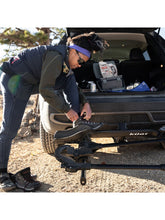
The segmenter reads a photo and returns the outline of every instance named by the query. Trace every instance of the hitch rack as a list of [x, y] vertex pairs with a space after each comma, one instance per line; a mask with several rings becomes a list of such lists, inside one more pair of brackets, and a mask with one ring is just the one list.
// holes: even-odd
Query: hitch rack
[[116, 143], [110, 143], [106, 144], [96, 143], [89, 140], [89, 136], [85, 135], [79, 142], [73, 142], [79, 144], [79, 148], [75, 148], [69, 145], [60, 145], [55, 151], [55, 156], [58, 161], [61, 162], [61, 168], [65, 168], [65, 171], [70, 172], [76, 172], [81, 169], [81, 174], [80, 181], [81, 185], [85, 185], [86, 183], [86, 175], [85, 171], [87, 170], [94, 169], [140, 169], [161, 170], [165, 170], [165, 164], [156, 165], [152, 165], [124, 164], [92, 164], [88, 162], [88, 157], [94, 154], [97, 150], [108, 147], [128, 146], [132, 145], [143, 144], [150, 144], [158, 142], [161, 143], [165, 143], [165, 138], [162, 137], [162, 134], [159, 134], [156, 139], [145, 140], [141, 141], [124, 142]]

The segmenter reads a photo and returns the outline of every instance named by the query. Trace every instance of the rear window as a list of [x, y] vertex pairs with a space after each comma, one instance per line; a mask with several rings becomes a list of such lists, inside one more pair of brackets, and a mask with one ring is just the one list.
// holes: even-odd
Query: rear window
[[148, 53], [146, 49], [147, 47], [147, 43], [144, 34], [130, 33], [108, 33], [110, 34], [100, 33], [102, 34], [97, 34], [101, 37], [106, 40], [109, 46], [101, 53], [99, 52], [95, 52], [97, 53], [93, 54], [93, 60], [95, 60], [97, 62], [101, 60], [117, 60], [120, 62], [125, 60], [129, 60], [129, 58], [130, 52], [132, 48], [140, 48], [143, 52], [144, 50], [144, 56], [146, 60], [150, 60], [149, 54]]

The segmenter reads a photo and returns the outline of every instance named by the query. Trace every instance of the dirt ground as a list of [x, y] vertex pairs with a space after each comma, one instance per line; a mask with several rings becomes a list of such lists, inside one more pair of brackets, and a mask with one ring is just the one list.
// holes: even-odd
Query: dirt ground
[[[13, 141], [11, 152], [9, 159], [9, 167], [8, 165], [9, 172], [15, 173], [22, 169], [30, 166], [32, 174], [37, 174], [38, 179], [41, 183], [41, 188], [36, 192], [109, 192], [130, 192], [134, 193], [139, 192], [165, 192], [165, 172], [160, 170], [118, 170], [120, 169], [112, 170], [90, 170], [86, 172], [87, 182], [83, 187], [80, 183], [80, 171], [73, 173], [69, 173], [62, 169], [59, 163], [54, 156], [51, 156], [44, 152], [41, 146], [38, 130], [23, 138], [17, 136]], [[119, 152], [116, 147], [110, 148], [104, 148], [104, 150], [97, 151], [91, 160], [94, 163], [111, 163], [115, 164], [119, 163], [132, 164], [165, 164], [165, 151], [162, 147], [147, 146], [143, 147], [139, 146], [139, 147], [124, 148]], [[32, 96], [25, 112], [29, 111], [32, 107], [36, 96]], [[110, 138], [98, 139], [92, 140], [98, 142], [107, 143], [113, 140]], [[2, 96], [0, 96], [0, 121], [2, 117]], [[12, 192], [23, 192], [17, 189]]]

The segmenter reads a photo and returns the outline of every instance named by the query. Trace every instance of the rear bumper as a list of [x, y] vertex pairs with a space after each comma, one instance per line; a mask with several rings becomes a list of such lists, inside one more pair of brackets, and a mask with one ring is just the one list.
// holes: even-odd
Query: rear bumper
[[[88, 99], [91, 104], [92, 114], [91, 121], [99, 122], [103, 122], [104, 126], [96, 133], [91, 136], [108, 137], [112, 137], [112, 132], [110, 131], [117, 131], [113, 133], [113, 135], [117, 136], [121, 136], [122, 132], [127, 131], [128, 136], [143, 136], [141, 132], [136, 132], [136, 130], [141, 130], [148, 129], [159, 130], [161, 126], [165, 125], [165, 99], [164, 95], [159, 94], [146, 96], [137, 94], [129, 95], [121, 95], [115, 94], [111, 95], [105, 94], [105, 96], [96, 94], [88, 96]], [[64, 130], [72, 127], [72, 124], [63, 113], [58, 113], [53, 109], [45, 102], [41, 99], [40, 107], [41, 117], [41, 121], [45, 130], [49, 133], [54, 134], [58, 130]], [[135, 130], [132, 134], [128, 131]], [[148, 136], [145, 134], [144, 136]]]

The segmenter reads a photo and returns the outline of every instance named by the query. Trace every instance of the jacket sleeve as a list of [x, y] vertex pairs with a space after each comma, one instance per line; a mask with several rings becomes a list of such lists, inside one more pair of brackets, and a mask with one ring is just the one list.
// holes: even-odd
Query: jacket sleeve
[[45, 101], [46, 101], [54, 108], [59, 112], [67, 113], [70, 109], [70, 108], [69, 104], [67, 104], [62, 93], [62, 91], [56, 90], [54, 89], [56, 80], [59, 75], [61, 74], [62, 68], [63, 63], [61, 55], [58, 52], [54, 51], [48, 51], [43, 62], [41, 73], [41, 78], [39, 88], [39, 93], [41, 94]]

